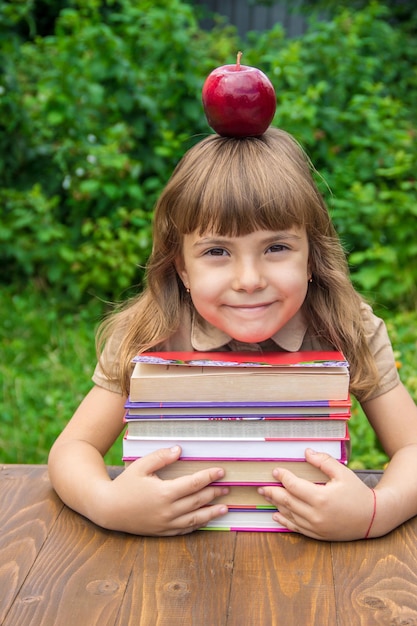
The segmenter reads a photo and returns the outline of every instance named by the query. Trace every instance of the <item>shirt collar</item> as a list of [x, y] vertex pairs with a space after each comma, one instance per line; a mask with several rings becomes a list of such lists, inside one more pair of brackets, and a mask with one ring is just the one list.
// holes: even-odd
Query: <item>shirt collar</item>
[[[191, 342], [194, 349], [200, 351], [212, 351], [219, 350], [227, 346], [234, 338], [217, 328], [207, 322], [196, 313], [193, 316], [191, 330]], [[292, 352], [300, 351], [307, 329], [307, 324], [304, 315], [300, 309], [286, 324], [271, 337], [274, 343], [282, 350]]]

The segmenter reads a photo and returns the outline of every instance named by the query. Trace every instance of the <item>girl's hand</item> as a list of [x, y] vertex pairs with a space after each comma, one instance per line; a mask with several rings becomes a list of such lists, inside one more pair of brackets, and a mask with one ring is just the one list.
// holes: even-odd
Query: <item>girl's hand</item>
[[142, 535], [155, 536], [165, 536], [189, 533], [202, 527], [211, 519], [227, 513], [227, 507], [223, 505], [206, 506], [216, 497], [229, 492], [227, 487], [208, 485], [224, 476], [224, 470], [215, 467], [172, 480], [162, 480], [154, 473], [159, 469], [178, 460], [181, 450], [179, 446], [169, 449], [160, 449], [134, 462], [112, 481], [101, 481], [97, 488], [97, 498], [93, 504], [94, 510], [99, 512], [94, 515], [96, 523], [106, 528]]
[[306, 452], [306, 460], [313, 465], [320, 468], [330, 479], [327, 484], [315, 484], [297, 477], [288, 470], [276, 468], [273, 473], [275, 479], [284, 486], [263, 486], [258, 491], [264, 495], [266, 500], [276, 506], [279, 511], [273, 515], [274, 520], [289, 529], [316, 539], [338, 541], [361, 539], [366, 535], [374, 511], [374, 497], [372, 492], [352, 471], [335, 459], [324, 453], [316, 453], [309, 448]]

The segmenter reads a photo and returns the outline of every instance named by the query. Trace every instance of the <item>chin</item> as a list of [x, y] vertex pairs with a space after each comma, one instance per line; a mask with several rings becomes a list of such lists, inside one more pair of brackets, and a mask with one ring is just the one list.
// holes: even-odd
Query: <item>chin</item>
[[260, 343], [269, 339], [271, 335], [266, 335], [266, 336], [262, 334], [263, 335], [239, 336], [233, 336], [233, 339], [240, 342], [245, 343], [255, 344], [256, 343]]

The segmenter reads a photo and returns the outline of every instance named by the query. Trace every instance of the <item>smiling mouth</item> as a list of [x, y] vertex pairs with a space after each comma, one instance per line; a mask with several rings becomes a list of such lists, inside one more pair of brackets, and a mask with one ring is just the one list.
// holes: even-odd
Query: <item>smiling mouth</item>
[[254, 311], [268, 308], [272, 304], [268, 302], [267, 303], [263, 302], [265, 303], [251, 304], [233, 305], [229, 305], [232, 309], [244, 311]]

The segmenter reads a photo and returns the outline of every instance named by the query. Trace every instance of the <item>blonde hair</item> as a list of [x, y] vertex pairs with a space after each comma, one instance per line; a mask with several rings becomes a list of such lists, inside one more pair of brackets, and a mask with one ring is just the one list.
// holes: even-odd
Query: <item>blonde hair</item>
[[99, 330], [97, 346], [99, 354], [110, 337], [120, 337], [115, 361], [105, 373], [110, 377], [119, 379], [124, 392], [128, 392], [132, 358], [136, 353], [158, 346], [178, 329], [184, 309], [192, 304], [175, 269], [175, 261], [181, 253], [183, 235], [197, 231], [202, 234], [211, 231], [226, 236], [241, 236], [259, 229], [279, 231], [296, 226], [305, 228], [309, 245], [309, 267], [313, 277], [303, 307], [312, 333], [343, 352], [351, 365], [351, 392], [366, 397], [378, 386], [378, 375], [375, 363], [367, 344], [361, 312], [362, 299], [351, 284], [345, 255], [326, 206], [313, 179], [311, 163], [297, 142], [286, 131], [270, 128], [262, 137], [228, 138], [212, 135], [199, 142], [185, 154], [175, 169], [156, 205], [154, 217], [153, 249], [146, 268], [146, 285], [142, 293], [105, 321]]

